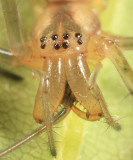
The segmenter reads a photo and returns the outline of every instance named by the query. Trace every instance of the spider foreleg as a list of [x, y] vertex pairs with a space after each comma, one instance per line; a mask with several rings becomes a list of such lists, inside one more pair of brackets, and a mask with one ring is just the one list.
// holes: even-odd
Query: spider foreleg
[[103, 116], [105, 119], [107, 123], [108, 124], [114, 128], [114, 129], [119, 130], [121, 129], [121, 126], [116, 122], [114, 120], [110, 114], [107, 108], [107, 105], [105, 101], [99, 88], [95, 83], [95, 87], [94, 87], [90, 90], [91, 94], [95, 97], [100, 105], [101, 108], [103, 112]]
[[90, 87], [97, 82], [96, 81], [96, 80], [99, 72], [102, 67], [102, 64], [101, 63], [97, 63], [92, 71], [90, 75], [89, 82]]
[[[28, 136], [23, 139], [12, 145], [8, 148], [7, 148], [4, 150], [0, 152], [0, 157], [2, 157], [7, 154], [11, 152], [20, 146], [23, 145], [23, 144], [36, 136], [46, 130], [46, 126], [44, 125], [42, 126], [37, 129], [32, 133], [28, 135]], [[63, 118], [61, 117], [64, 116], [65, 113], [66, 115], [66, 108], [64, 111], [64, 107], [57, 115], [53, 117], [52, 122], [54, 124], [58, 123], [58, 120]]]
[[[104, 115], [99, 115], [95, 117], [92, 116], [91, 118], [95, 120], [95, 119], [98, 120], [103, 116], [106, 120], [107, 124], [108, 124], [114, 128], [114, 129], [118, 130], [120, 129], [120, 125], [114, 121], [107, 108], [106, 102], [105, 102], [102, 94], [99, 88], [96, 83], [96, 79], [98, 75], [100, 69], [101, 69], [102, 66], [99, 62], [94, 68], [91, 73], [89, 80], [89, 91], [93, 97], [97, 100], [102, 110], [103, 114]], [[80, 116], [81, 114], [81, 113], [78, 109], [74, 108], [75, 112], [79, 113]], [[82, 115], [83, 117], [83, 114]]]
[[[95, 93], [95, 91], [97, 88], [96, 80], [99, 72], [102, 67], [102, 64], [101, 63], [97, 63], [91, 73], [90, 76], [88, 84], [89, 84], [89, 90], [93, 96], [93, 97], [97, 99], [97, 98], [98, 97], [100, 93], [99, 91], [98, 95]], [[94, 90], [94, 94], [93, 92]]]
[[107, 124], [108, 124], [114, 128], [114, 129], [118, 130], [120, 129], [120, 125], [114, 121], [107, 108], [107, 106], [105, 102], [101, 92], [99, 88], [96, 83], [96, 79], [99, 71], [101, 67], [101, 64], [97, 64], [94, 68], [92, 72], [91, 73], [89, 83], [90, 87], [90, 91], [92, 95], [96, 98], [100, 105], [102, 109], [104, 118], [106, 119]]
[[[132, 95], [133, 91], [133, 71], [128, 63], [126, 59], [122, 53], [120, 49], [119, 49], [117, 44], [111, 40], [108, 39], [104, 37], [98, 36], [94, 36], [90, 42], [89, 45], [90, 51], [89, 49], [88, 56], [88, 58], [91, 57], [95, 56], [95, 60], [99, 61], [105, 58], [106, 57], [110, 59], [115, 66], [121, 77], [126, 86]], [[89, 54], [90, 53], [91, 51], [91, 54]]]
[[110, 33], [102, 32], [102, 36], [112, 41], [119, 47], [122, 49], [127, 50], [133, 50], [133, 37], [126, 37], [115, 35]]
[[102, 66], [99, 62], [94, 68], [92, 72], [91, 73], [89, 81], [90, 91], [93, 96], [97, 99], [102, 109], [104, 117], [106, 120], [107, 124], [108, 124], [114, 128], [114, 129], [118, 130], [120, 129], [120, 125], [114, 121], [107, 108], [106, 102], [105, 102], [102, 94], [99, 88], [96, 83], [96, 79], [98, 75], [100, 69], [101, 69]]
[[121, 49], [128, 50], [133, 50], [133, 37], [114, 37], [113, 40]]
[[118, 48], [116, 44], [109, 40], [105, 41], [107, 40], [103, 41], [105, 42], [105, 46], [109, 49], [107, 51], [104, 47], [104, 52], [105, 56], [109, 58], [115, 66], [121, 77], [126, 86], [132, 95], [133, 93], [133, 71], [128, 63], [126, 59], [119, 48]]
[[21, 56], [26, 52], [30, 53], [31, 52], [30, 48], [26, 47], [24, 41], [22, 34], [22, 28], [20, 20], [20, 16], [19, 16], [17, 7], [16, 0], [1, 0], [2, 8], [5, 21], [5, 23], [7, 31], [9, 43], [11, 51], [15, 56]]

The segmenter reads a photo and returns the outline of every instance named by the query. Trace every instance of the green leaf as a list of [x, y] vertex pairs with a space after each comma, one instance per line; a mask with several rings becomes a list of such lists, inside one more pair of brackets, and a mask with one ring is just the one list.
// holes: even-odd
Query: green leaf
[[[129, 93], [114, 67], [109, 60], [103, 60], [103, 68], [100, 72], [98, 79], [98, 83], [101, 89], [107, 103], [110, 111], [113, 116], [116, 115], [122, 127], [121, 132], [116, 132], [111, 128], [102, 120], [98, 122], [88, 122], [77, 117], [74, 113], [70, 113], [64, 121], [56, 126], [54, 135], [58, 154], [56, 159], [59, 160], [121, 160], [133, 160], [133, 108], [132, 110], [133, 98], [131, 95], [127, 96]], [[0, 65], [0, 150], [2, 150], [31, 133], [40, 125], [35, 122], [32, 115], [35, 97], [37, 91], [39, 80], [34, 80], [31, 75], [32, 70], [23, 66], [12, 66], [1, 62]], [[105, 30], [118, 34], [128, 36], [133, 36], [133, 23], [132, 19], [133, 13], [133, 0], [116, 0], [114, 1], [110, 0], [107, 9], [101, 14], [102, 28]], [[50, 155], [46, 132], [43, 133], [37, 136], [12, 152], [0, 159], [13, 160], [50, 160], [55, 159]], [[26, 0], [18, 2], [19, 8], [20, 6], [23, 21], [26, 20], [24, 25], [27, 33], [30, 31], [35, 19], [31, 19], [33, 14]], [[0, 7], [0, 46], [3, 48], [8, 48], [8, 46], [5, 27]], [[6, 77], [1, 70], [5, 70], [23, 77], [23, 80], [16, 80], [10, 77]], [[130, 64], [133, 68], [133, 52], [129, 51], [124, 53]]]

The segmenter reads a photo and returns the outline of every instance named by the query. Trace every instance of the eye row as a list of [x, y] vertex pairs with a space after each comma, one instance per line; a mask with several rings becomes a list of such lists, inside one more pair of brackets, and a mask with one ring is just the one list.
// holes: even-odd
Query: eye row
[[[64, 33], [62, 37], [65, 39], [68, 39], [69, 38], [69, 34], [65, 33]], [[51, 37], [53, 41], [57, 39], [58, 39], [58, 35], [56, 34], [55, 34]]]
[[[58, 35], [57, 34], [53, 34], [55, 35], [52, 35], [51, 39], [52, 37], [52, 40], [54, 40], [58, 39]], [[82, 34], [80, 33], [75, 33], [75, 37], [77, 38], [81, 38], [82, 36]], [[69, 34], [65, 33], [64, 32], [63, 37], [64, 39], [68, 39], [69, 38]], [[44, 42], [47, 38], [44, 36], [39, 40], [42, 42]]]
[[[67, 49], [69, 47], [69, 43], [67, 42], [63, 42], [62, 44], [58, 42], [56, 43], [55, 43], [54, 47], [57, 51], [61, 46], [65, 49]], [[78, 38], [77, 42], [80, 46], [83, 42], [81, 39], [82, 35], [81, 33], [75, 33], [75, 37]], [[42, 43], [41, 46], [42, 49], [45, 49], [46, 44], [45, 46], [44, 42], [47, 38], [44, 36], [40, 38], [40, 42]], [[58, 39], [58, 35], [57, 34], [53, 34], [55, 35], [52, 35], [51, 39], [54, 41]], [[65, 33], [64, 33], [62, 37], [66, 40], [69, 38], [69, 34]]]
[[[54, 44], [54, 48], [57, 50], [61, 48], [62, 46], [65, 50], [66, 49], [69, 47], [69, 43], [67, 42], [63, 42], [62, 44], [58, 42]], [[45, 49], [46, 44], [45, 46], [45, 44], [41, 44], [41, 48], [44, 49]]]

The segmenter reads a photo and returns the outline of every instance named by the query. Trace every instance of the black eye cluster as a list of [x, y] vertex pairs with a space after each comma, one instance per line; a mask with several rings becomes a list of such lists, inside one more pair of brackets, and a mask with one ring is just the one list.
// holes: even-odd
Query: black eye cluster
[[[66, 41], [62, 42], [63, 43], [59, 42], [58, 42], [54, 44], [54, 48], [57, 50], [61, 48], [61, 47], [65, 49], [67, 49], [69, 47], [69, 43]], [[83, 42], [81, 39], [82, 35], [81, 33], [75, 33], [75, 37], [78, 38], [77, 42], [80, 46]], [[45, 43], [44, 43], [47, 38], [44, 36], [43, 37], [42, 36], [40, 40], [41, 44], [41, 48], [44, 49], [45, 49], [45, 45], [46, 47]], [[64, 37], [62, 38], [66, 40], [69, 39], [69, 34], [68, 33], [64, 33], [62, 37]], [[58, 39], [58, 35], [57, 34], [53, 34], [55, 35], [52, 35], [51, 39], [54, 41]]]
[[[58, 42], [54, 44], [54, 48], [57, 50], [61, 48], [61, 47], [65, 49], [67, 49], [69, 47], [69, 43], [64, 41], [62, 44], [59, 42]], [[63, 37], [63, 39], [67, 40], [69, 38], [69, 34], [65, 33], [64, 33], [62, 37]], [[56, 34], [55, 34], [51, 37], [53, 41], [57, 39], [58, 39], [58, 35]]]

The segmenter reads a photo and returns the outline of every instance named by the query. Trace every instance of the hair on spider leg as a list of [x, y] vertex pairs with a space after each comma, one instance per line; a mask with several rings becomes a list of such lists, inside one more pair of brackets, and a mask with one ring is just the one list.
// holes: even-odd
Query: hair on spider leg
[[[51, 132], [54, 133], [52, 137], [53, 137], [54, 142], [54, 145], [55, 151], [52, 152], [52, 156], [56, 157], [56, 153], [57, 155], [56, 150], [56, 144], [55, 143], [57, 142], [61, 142], [59, 139], [58, 141], [56, 136], [57, 135], [60, 137], [62, 137], [58, 132], [53, 129], [53, 128], [52, 126]], [[49, 144], [48, 138], [45, 144], [47, 144], [49, 147], [48, 143]], [[50, 147], [49, 148], [50, 150]], [[56, 134], [56, 135], [55, 135], [55, 134]]]
[[[112, 126], [108, 125], [107, 126], [103, 132], [103, 133], [107, 132], [108, 129], [112, 129]], [[113, 128], [113, 130], [118, 131], [120, 130], [117, 130]], [[107, 125], [107, 122], [103, 122], [101, 123], [106, 123]]]
[[[35, 151], [40, 150], [42, 149], [42, 146], [46, 145], [45, 146], [47, 147], [43, 147], [43, 150], [44, 151], [48, 151], [50, 149], [48, 143], [49, 145], [49, 142], [47, 138], [45, 137], [47, 137], [46, 130], [45, 131], [44, 130], [45, 134], [41, 134], [41, 138], [45, 140], [40, 141], [42, 142], [37, 143], [35, 147], [31, 149], [33, 150], [30, 151], [30, 153], [34, 153]], [[56, 140], [55, 135], [53, 135], [54, 141], [54, 143], [61, 142], [60, 140]], [[54, 130], [53, 131], [54, 125], [52, 128], [52, 132], [56, 133], [57, 135], [62, 136]], [[52, 154], [48, 155], [51, 156], [51, 155]], [[33, 140], [34, 142], [34, 139]], [[35, 141], [36, 143], [36, 140]], [[55, 147], [56, 149], [56, 146]]]
[[105, 129], [103, 133], [107, 132], [109, 128], [110, 128], [112, 127], [108, 125], [106, 129]]
[[[122, 132], [119, 132], [121, 130], [121, 128], [120, 129], [118, 127], [117, 128], [113, 128], [113, 130], [117, 131], [117, 133], [119, 133], [119, 135], [120, 135], [125, 138], [125, 135], [122, 134]], [[112, 126], [109, 126], [109, 124], [103, 133], [104, 133], [110, 128], [112, 129]], [[121, 119], [124, 117], [120, 118]], [[118, 120], [116, 120], [117, 122]], [[121, 127], [121, 126], [120, 126]]]
[[[108, 124], [107, 129], [110, 128], [112, 128], [117, 131], [120, 131], [122, 127], [120, 127], [122, 126], [118, 123], [119, 119], [115, 120], [114, 119], [114, 124], [113, 125], [109, 125], [106, 121], [102, 121], [100, 122]], [[110, 118], [109, 117], [109, 119], [110, 119]]]

